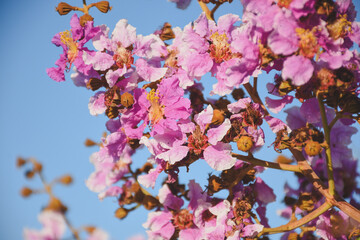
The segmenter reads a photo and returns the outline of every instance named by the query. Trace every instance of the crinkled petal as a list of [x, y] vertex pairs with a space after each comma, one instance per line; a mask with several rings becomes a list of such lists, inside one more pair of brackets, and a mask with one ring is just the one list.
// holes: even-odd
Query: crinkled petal
[[226, 143], [220, 142], [216, 143], [218, 144], [209, 146], [205, 149], [203, 154], [204, 156], [205, 161], [214, 169], [218, 171], [229, 169], [235, 164], [236, 160], [236, 158], [232, 157], [231, 154], [232, 149], [231, 145]]
[[300, 86], [303, 85], [309, 81], [312, 76], [314, 70], [314, 66], [312, 64], [311, 60], [300, 55], [297, 56], [295, 55], [286, 59], [284, 63], [284, 67], [282, 73], [282, 78], [286, 80], [287, 79], [291, 79], [292, 83], [296, 86]]

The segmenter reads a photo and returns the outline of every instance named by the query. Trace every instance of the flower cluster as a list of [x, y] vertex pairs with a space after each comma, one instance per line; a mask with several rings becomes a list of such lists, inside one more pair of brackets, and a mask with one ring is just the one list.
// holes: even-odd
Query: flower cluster
[[[97, 144], [101, 148], [89, 158], [95, 169], [86, 182], [89, 189], [99, 193], [99, 198], [116, 197], [120, 206], [115, 215], [121, 219], [140, 205], [151, 211], [145, 225], [150, 239], [229, 239], [250, 238], [277, 231], [269, 228], [265, 212], [267, 204], [276, 200], [272, 190], [257, 174], [267, 167], [299, 172], [299, 189], [293, 189], [286, 185], [285, 203], [289, 206], [281, 214], [289, 217], [310, 212], [324, 204], [335, 192], [358, 207], [354, 194], [360, 193], [355, 181], [357, 161], [348, 145], [356, 131], [351, 125], [360, 120], [360, 54], [351, 46], [360, 44], [360, 24], [354, 21], [356, 12], [351, 1], [313, 0], [242, 0], [243, 10], [242, 19], [233, 13], [222, 16], [215, 22], [206, 11], [182, 29], [166, 23], [163, 28], [147, 36], [137, 34], [136, 29], [123, 19], [118, 22], [112, 32], [104, 25], [94, 27], [92, 20], [82, 24], [76, 14], [71, 19], [71, 30], [56, 34], [52, 42], [64, 51], [56, 63], [58, 67], [48, 69], [48, 75], [56, 81], [64, 81], [64, 72], [75, 66], [71, 77], [75, 84], [95, 91], [88, 104], [91, 115], [105, 114], [109, 119], [105, 125], [109, 133]], [[304, 231], [300, 237], [305, 239], [314, 233], [325, 239], [346, 238], [357, 226], [340, 211], [331, 210], [309, 222], [308, 227], [316, 227], [316, 231]], [[205, 190], [193, 180], [187, 185], [180, 184], [179, 173], [183, 166], [189, 169], [198, 160], [203, 160], [217, 173], [210, 176]], [[282, 158], [276, 163], [257, 159], [253, 156], [265, 143], [265, 139], [279, 152], [288, 149], [293, 153], [298, 165], [290, 164], [294, 160]], [[278, 99], [266, 97], [264, 105], [256, 89], [261, 72], [277, 72], [274, 81], [267, 83], [268, 92]], [[323, 195], [300, 166], [309, 163], [312, 172], [328, 182], [329, 195]], [[152, 154], [147, 161], [140, 162], [141, 168], [132, 169], [133, 154], [144, 147]], [[279, 112], [295, 100], [302, 106], [287, 109], [287, 124], [269, 114]], [[144, 188], [154, 187], [161, 173], [168, 175], [156, 198]], [[207, 72], [216, 79], [208, 99], [202, 92]], [[266, 138], [263, 129], [266, 122], [276, 136]], [[332, 220], [348, 226], [335, 230], [331, 228]], [[186, 8], [190, 1], [173, 1], [180, 8]], [[226, 189], [229, 195], [225, 198], [217, 193]], [[211, 1], [218, 7], [226, 1]], [[93, 46], [89, 49], [84, 46], [91, 39]], [[250, 97], [245, 97], [240, 87], [244, 87]], [[202, 7], [209, 1], [200, 1]], [[234, 152], [242, 152], [248, 155], [241, 155]], [[306, 158], [299, 159], [299, 153]]]

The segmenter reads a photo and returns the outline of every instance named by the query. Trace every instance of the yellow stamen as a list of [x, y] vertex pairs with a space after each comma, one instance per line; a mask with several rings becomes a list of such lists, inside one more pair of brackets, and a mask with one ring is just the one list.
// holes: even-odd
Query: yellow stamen
[[69, 30], [65, 30], [67, 31], [61, 32], [59, 33], [61, 42], [66, 45], [68, 49], [67, 53], [67, 57], [70, 63], [70, 64], [74, 61], [77, 56], [78, 50], [78, 45], [73, 39]]
[[304, 56], [308, 58], [313, 58], [316, 53], [318, 52], [319, 48], [318, 42], [316, 36], [314, 35], [315, 29], [311, 30], [300, 28], [296, 28], [296, 32], [300, 39], [299, 44], [300, 53]]
[[230, 48], [230, 46], [228, 42], [228, 38], [225, 33], [221, 34], [220, 35], [217, 31], [210, 36], [211, 43], [210, 48], [210, 56], [216, 61], [214, 62], [220, 63], [224, 61], [228, 60], [232, 58], [232, 54]]
[[149, 101], [151, 105], [149, 109], [149, 118], [151, 122], [151, 124], [154, 124], [158, 123], [162, 118], [163, 120], [164, 112], [164, 106], [160, 105], [159, 100], [159, 95], [158, 91], [155, 91], [155, 89], [153, 89], [148, 93], [147, 98], [148, 102]]

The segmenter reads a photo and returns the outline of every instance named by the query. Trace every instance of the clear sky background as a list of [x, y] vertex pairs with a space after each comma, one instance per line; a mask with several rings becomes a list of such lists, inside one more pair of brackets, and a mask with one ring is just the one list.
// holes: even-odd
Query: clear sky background
[[[24, 227], [40, 229], [41, 225], [36, 220], [41, 208], [47, 203], [47, 196], [35, 195], [25, 200], [18, 194], [23, 185], [41, 187], [39, 179], [28, 181], [23, 176], [24, 171], [15, 169], [15, 161], [18, 156], [34, 157], [44, 164], [44, 173], [48, 180], [66, 173], [73, 175], [75, 182], [71, 187], [56, 186], [55, 192], [69, 207], [68, 217], [75, 227], [87, 224], [94, 224], [110, 233], [112, 239], [122, 240], [138, 233], [146, 234], [141, 225], [147, 219], [147, 212], [143, 209], [133, 212], [124, 220], [120, 221], [112, 216], [118, 205], [114, 199], [99, 201], [96, 194], [87, 189], [84, 182], [93, 170], [93, 166], [89, 162], [89, 157], [97, 148], [86, 148], [83, 143], [87, 137], [98, 141], [105, 130], [106, 117], [102, 116], [92, 117], [87, 108], [88, 101], [93, 92], [74, 86], [68, 75], [66, 82], [58, 83], [50, 79], [46, 74], [46, 68], [52, 67], [62, 51], [51, 43], [51, 38], [58, 32], [70, 29], [69, 22], [71, 15], [59, 16], [55, 9], [60, 0], [20, 0], [18, 1], [2, 1], [0, 11], [0, 27], [2, 31], [0, 39], [0, 68], [2, 72], [0, 83], [0, 187], [2, 194], [0, 201], [0, 239], [9, 240], [22, 239], [22, 232]], [[129, 23], [137, 28], [137, 33], [147, 35], [160, 28], [165, 21], [181, 28], [198, 17], [201, 11], [196, 0], [185, 11], [177, 9], [174, 4], [165, 0], [118, 0], [110, 2], [114, 9], [107, 14], [99, 13], [95, 8], [90, 11], [95, 18], [95, 24], [107, 24], [112, 31], [117, 21], [123, 18], [128, 19]], [[293, 185], [296, 184], [291, 174], [270, 169], [260, 176], [273, 188], [278, 196], [277, 203], [271, 204], [268, 213], [271, 226], [277, 226], [287, 222], [276, 215], [276, 209], [281, 208], [282, 188], [286, 179]], [[194, 178], [204, 186], [206, 177], [211, 170], [207, 165], [200, 162], [195, 164], [188, 175], [182, 175], [184, 181]], [[217, 11], [216, 18], [225, 13], [242, 14], [241, 2], [236, 0], [231, 4], [225, 4]], [[271, 146], [272, 137], [266, 143], [263, 150], [255, 155], [258, 157], [272, 161], [276, 156]], [[260, 88], [265, 92], [264, 87], [270, 78], [262, 74], [259, 81]], [[355, 156], [360, 156], [358, 146], [360, 142], [359, 134], [353, 140], [357, 147], [354, 151]], [[68, 0], [73, 6], [82, 6], [82, 0]], [[138, 154], [136, 161], [145, 162], [146, 155]], [[207, 89], [213, 84], [214, 80], [206, 80]], [[354, 0], [358, 11], [360, 7], [359, 0]], [[271, 136], [267, 128], [266, 134]], [[272, 239], [278, 239], [275, 235]]]

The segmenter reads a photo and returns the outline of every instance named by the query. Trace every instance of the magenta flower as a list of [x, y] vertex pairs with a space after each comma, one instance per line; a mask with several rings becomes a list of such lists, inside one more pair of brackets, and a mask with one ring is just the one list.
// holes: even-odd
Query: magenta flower
[[65, 81], [65, 77], [64, 72], [69, 70], [73, 63], [78, 71], [84, 74], [88, 74], [91, 70], [91, 66], [86, 66], [82, 58], [83, 53], [85, 52], [89, 53], [90, 51], [83, 45], [95, 36], [100, 30], [98, 27], [93, 27], [93, 22], [87, 22], [85, 26], [81, 26], [79, 19], [75, 13], [71, 19], [70, 23], [71, 27], [71, 31], [67, 31], [61, 32], [55, 35], [52, 40], [52, 43], [59, 47], [60, 45], [63, 49], [63, 54], [60, 55], [60, 57], [56, 62], [57, 67], [48, 68], [47, 73], [52, 79], [58, 82]]

